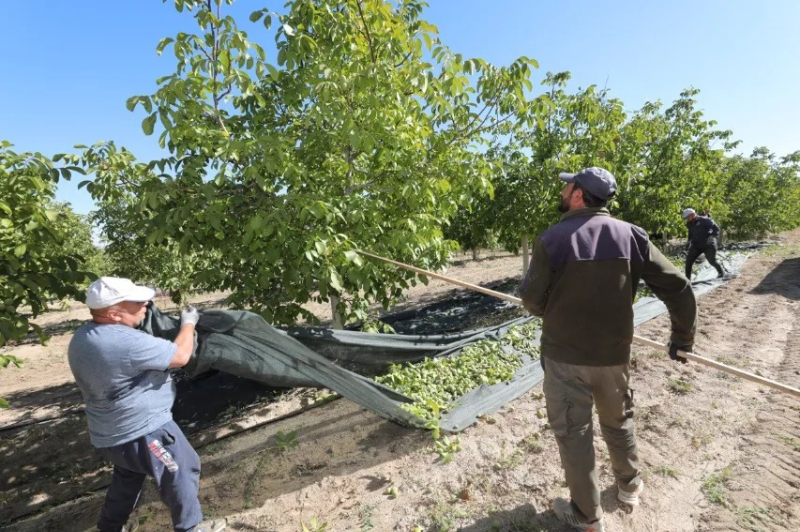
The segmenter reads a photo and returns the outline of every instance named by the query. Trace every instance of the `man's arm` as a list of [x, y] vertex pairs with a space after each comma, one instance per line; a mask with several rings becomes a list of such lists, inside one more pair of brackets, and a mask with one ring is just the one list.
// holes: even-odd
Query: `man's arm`
[[642, 278], [655, 295], [664, 303], [668, 310], [671, 320], [671, 342], [677, 345], [690, 350], [693, 344], [696, 329], [697, 313], [696, 300], [689, 281], [652, 243], [648, 243], [648, 256], [643, 266]]
[[720, 234], [720, 229], [718, 225], [712, 220], [709, 217], [708, 220], [712, 228], [711, 236], [716, 237]]
[[186, 365], [189, 361], [194, 351], [195, 330], [195, 326], [199, 320], [199, 312], [193, 307], [189, 307], [181, 313], [181, 325], [180, 330], [174, 342], [177, 346], [175, 353], [172, 360], [169, 365], [169, 369], [180, 368]]
[[524, 308], [533, 315], [542, 317], [544, 314], [549, 292], [552, 273], [546, 249], [542, 240], [538, 237], [534, 243], [530, 266], [520, 286], [520, 293]]

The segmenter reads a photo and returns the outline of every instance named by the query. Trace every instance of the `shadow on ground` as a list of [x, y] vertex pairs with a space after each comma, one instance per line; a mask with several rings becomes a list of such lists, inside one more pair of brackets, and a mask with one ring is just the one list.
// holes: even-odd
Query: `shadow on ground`
[[[459, 528], [457, 532], [567, 532], [575, 529], [560, 521], [550, 507], [553, 501], [547, 501], [547, 507], [538, 508], [531, 503], [524, 504], [512, 509], [494, 512], [487, 516], [479, 519], [469, 525]], [[630, 507], [617, 502], [617, 486], [610, 486], [601, 491], [601, 503], [603, 510], [606, 515], [618, 512], [629, 513]]]
[[[331, 477], [346, 476], [396, 459], [403, 454], [414, 452], [429, 442], [429, 436], [422, 431], [407, 429], [380, 419], [351, 402], [342, 399], [306, 412], [301, 423], [299, 418], [284, 420], [212, 445], [200, 450], [203, 466], [201, 495], [214, 493], [214, 507], [205, 509], [216, 515], [231, 515], [242, 511], [243, 500], [258, 508], [271, 499], [297, 491]], [[75, 532], [93, 529], [103, 501], [104, 490], [98, 488], [82, 497], [74, 497], [63, 504], [45, 510], [26, 520], [13, 523], [3, 530], [18, 532], [47, 532], [52, 531]], [[164, 523], [148, 523], [156, 512], [161, 520], [169, 519], [155, 489], [148, 483], [136, 514], [140, 524], [147, 522], [146, 530], [161, 529]], [[281, 450], [283, 438], [289, 430], [296, 435], [297, 448]], [[104, 471], [100, 476], [106, 480], [110, 479], [110, 471]]]
[[800, 258], [785, 259], [765, 277], [750, 293], [755, 294], [776, 294], [794, 301], [800, 300]]
[[[24, 410], [25, 414], [15, 420], [12, 426], [0, 429], [0, 527], [8, 522], [36, 512], [47, 506], [64, 502], [105, 487], [110, 479], [109, 468], [90, 444], [81, 395], [73, 382], [55, 387], [7, 396], [13, 408]], [[283, 391], [253, 381], [214, 371], [194, 380], [178, 378], [178, 394], [173, 410], [174, 418], [189, 436], [207, 427], [225, 423], [239, 415], [246, 409], [279, 400]], [[53, 413], [48, 418], [36, 414], [44, 408]], [[238, 429], [237, 423], [229, 424], [232, 429]]]

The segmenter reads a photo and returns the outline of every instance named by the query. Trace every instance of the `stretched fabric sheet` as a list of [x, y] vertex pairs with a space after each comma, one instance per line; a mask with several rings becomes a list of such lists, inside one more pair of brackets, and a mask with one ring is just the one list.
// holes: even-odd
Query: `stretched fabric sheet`
[[[408, 426], [422, 427], [421, 421], [400, 407], [402, 403], [412, 402], [409, 398], [374, 381], [340, 367], [270, 325], [258, 314], [240, 311], [207, 310], [202, 312], [197, 328], [197, 346], [191, 362], [183, 369], [192, 377], [213, 369], [278, 387], [321, 386], [329, 388], [387, 419]], [[146, 332], [167, 339], [174, 339], [179, 329], [179, 321], [162, 313], [152, 304], [140, 328]]]
[[[418, 362], [427, 357], [456, 356], [465, 345], [484, 339], [498, 340], [513, 325], [525, 323], [533, 318], [522, 318], [484, 329], [463, 334], [407, 337], [312, 328], [304, 330], [294, 329], [291, 334], [273, 327], [257, 314], [241, 311], [203, 310], [197, 328], [197, 347], [190, 363], [183, 370], [193, 377], [213, 369], [278, 387], [323, 387], [328, 388], [387, 419], [410, 427], [423, 427], [423, 421], [401, 408], [401, 404], [413, 402], [410, 398], [338, 364], [362, 369], [368, 373], [392, 363]], [[528, 371], [520, 370], [511, 381], [490, 387], [484, 386], [462, 397], [442, 419], [442, 425], [461, 431], [480, 415], [494, 411], [524, 393], [542, 379], [532, 381]], [[146, 332], [167, 339], [174, 339], [179, 329], [179, 320], [164, 314], [152, 304], [140, 328]], [[378, 362], [366, 360], [364, 348], [377, 354]], [[326, 357], [304, 345], [300, 339], [322, 350]], [[502, 389], [504, 393], [494, 393]]]
[[[374, 381], [368, 377], [384, 373], [391, 364], [414, 363], [429, 357], [457, 357], [465, 346], [481, 340], [498, 340], [511, 326], [524, 324], [534, 318], [524, 317], [483, 329], [443, 335], [404, 335], [378, 334], [313, 327], [295, 328], [285, 331], [273, 327], [257, 314], [242, 311], [204, 310], [197, 326], [197, 347], [192, 360], [183, 370], [191, 376], [197, 376], [211, 370], [221, 371], [276, 387], [326, 387], [387, 419], [410, 427], [423, 427], [422, 421], [400, 407], [410, 398]], [[523, 365], [510, 381], [489, 386], [483, 385], [462, 396], [441, 419], [441, 430], [458, 432], [474, 423], [479, 416], [493, 413], [509, 402], [523, 395], [543, 380], [544, 375], [539, 361], [523, 355]], [[162, 313], [152, 305], [140, 329], [159, 337], [174, 339], [179, 329], [179, 320]], [[634, 324], [638, 325], [665, 312], [665, 307], [656, 298], [643, 298], [634, 305]], [[698, 295], [724, 282], [715, 278], [716, 272], [706, 264], [692, 286]], [[736, 274], [747, 256], [743, 254], [731, 255], [720, 253], [719, 257], [728, 272]], [[479, 305], [482, 300], [497, 302], [494, 298], [479, 293], [458, 299], [468, 305]]]
[[[717, 271], [705, 261], [699, 267], [699, 271], [692, 281], [692, 289], [697, 297], [727, 282], [726, 278], [717, 278]], [[666, 312], [666, 307], [657, 297], [641, 297], [634, 306], [634, 326], [637, 326]], [[744, 262], [749, 254], [741, 252], [737, 253], [718, 252], [717, 260], [728, 274], [738, 275]]]

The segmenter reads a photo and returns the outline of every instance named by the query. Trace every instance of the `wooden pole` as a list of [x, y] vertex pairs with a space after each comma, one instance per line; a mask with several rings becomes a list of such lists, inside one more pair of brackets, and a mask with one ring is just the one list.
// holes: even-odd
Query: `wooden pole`
[[[689, 360], [742, 378], [789, 394], [800, 399], [800, 389], [795, 388], [742, 370], [690, 352], [679, 350], [678, 354]], [[516, 297], [479, 286], [389, 259], [365, 251], [355, 250], [360, 254], [370, 258], [432, 278], [438, 279], [467, 289], [488, 295], [517, 304], [522, 306], [522, 300]], [[668, 353], [669, 346], [649, 339], [634, 335], [633, 340], [640, 344], [655, 348]]]

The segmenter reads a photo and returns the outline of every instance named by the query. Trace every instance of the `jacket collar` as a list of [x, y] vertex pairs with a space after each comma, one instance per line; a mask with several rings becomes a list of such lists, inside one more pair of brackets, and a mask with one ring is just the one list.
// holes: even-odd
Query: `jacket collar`
[[588, 207], [586, 208], [578, 209], [569, 211], [561, 216], [560, 222], [573, 218], [585, 216], [592, 216], [596, 215], [603, 216], [611, 216], [607, 208], [601, 207]]

